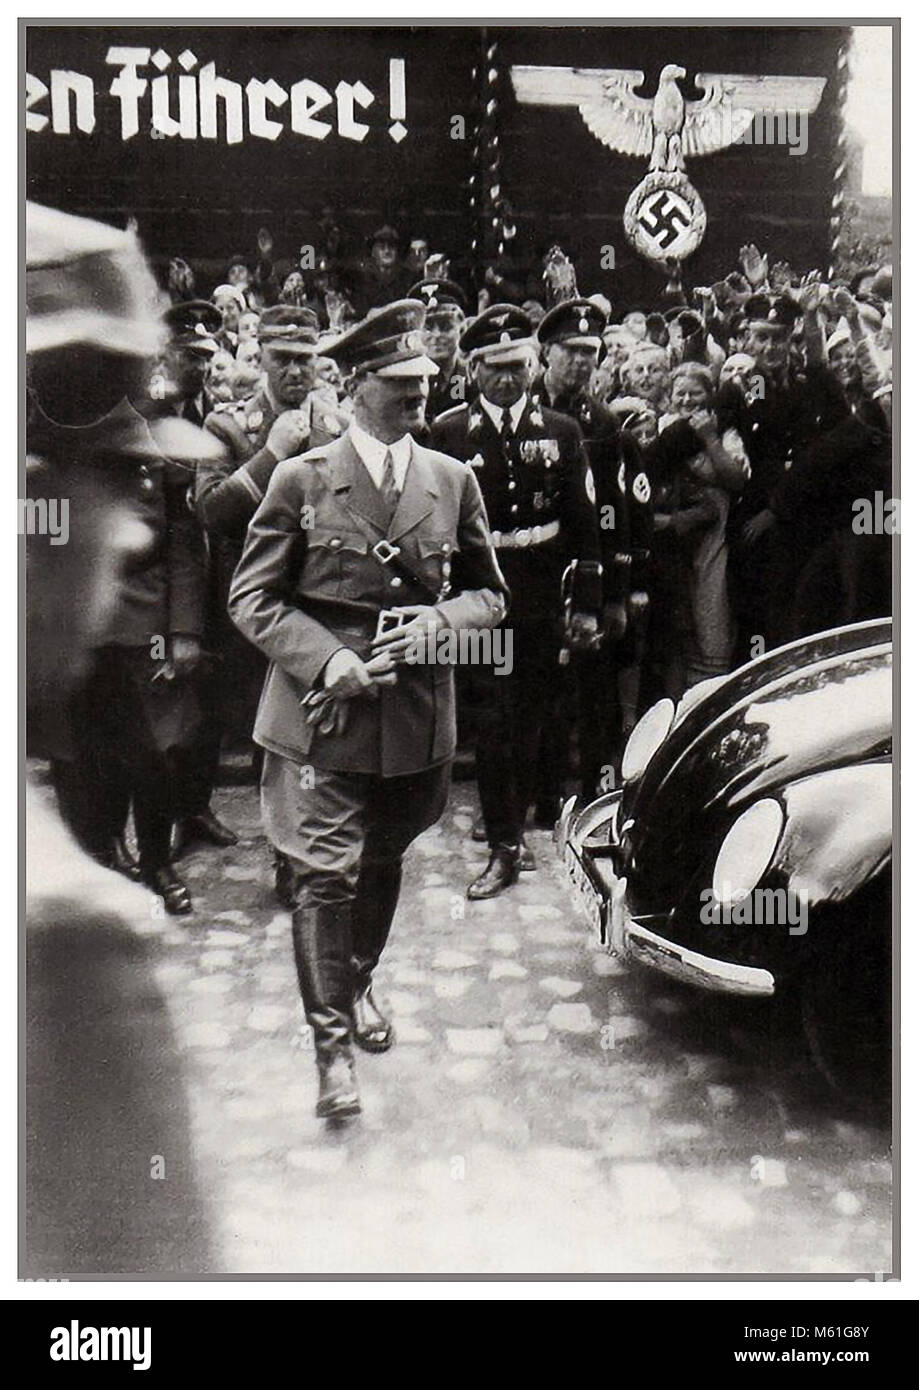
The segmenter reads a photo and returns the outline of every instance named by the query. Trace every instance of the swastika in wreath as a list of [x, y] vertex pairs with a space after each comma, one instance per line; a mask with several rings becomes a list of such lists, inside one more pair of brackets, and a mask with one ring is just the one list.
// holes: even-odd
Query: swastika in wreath
[[652, 261], [682, 260], [696, 250], [703, 237], [706, 223], [705, 209], [700, 196], [687, 177], [681, 171], [656, 171], [647, 175], [629, 196], [624, 213], [624, 223], [627, 236], [638, 251]]
[[670, 190], [662, 190], [645, 203], [637, 219], [662, 250], [667, 250], [680, 235], [683, 229], [688, 228], [692, 221], [692, 213], [684, 201], [680, 199]]

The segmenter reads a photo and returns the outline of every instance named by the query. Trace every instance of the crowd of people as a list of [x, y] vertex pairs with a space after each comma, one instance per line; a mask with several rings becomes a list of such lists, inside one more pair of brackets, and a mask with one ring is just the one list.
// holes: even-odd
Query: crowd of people
[[[659, 306], [612, 305], [602, 294], [579, 295], [575, 268], [556, 247], [542, 269], [542, 301], [534, 297], [535, 275], [516, 285], [490, 274], [478, 292], [449, 278], [450, 261], [415, 238], [403, 259], [397, 232], [385, 225], [369, 241], [369, 257], [356, 264], [336, 263], [337, 229], [330, 214], [326, 249], [312, 274], [275, 261], [272, 237], [263, 229], [252, 260], [235, 255], [207, 299], [199, 295], [190, 266], [176, 258], [167, 269], [166, 346], [149, 371], [138, 406], [147, 419], [183, 418], [215, 438], [214, 457], [174, 464], [157, 581], [145, 570], [135, 587], [170, 590], [173, 615], [129, 603], [128, 640], [135, 648], [178, 621], [161, 669], [163, 688], [186, 691], [180, 712], [170, 709], [172, 795], [162, 797], [163, 773], [139, 779], [161, 790], [140, 800], [142, 872], [179, 912], [191, 906], [173, 863], [190, 839], [233, 840], [209, 808], [222, 748], [248, 746], [265, 664], [226, 615], [229, 590], [251, 520], [279, 463], [343, 436], [354, 409], [331, 344], [369, 314], [410, 298], [424, 303], [422, 345], [438, 371], [427, 379], [424, 426], [415, 435], [475, 469], [510, 590], [516, 676], [497, 693], [468, 671], [460, 681], [460, 733], [478, 746], [483, 807], [495, 806], [519, 778], [514, 811], [495, 811], [497, 830], [476, 827], [493, 845], [519, 844], [524, 869], [529, 860], [522, 826], [534, 804], [538, 824], [551, 824], [565, 788], [576, 784], [585, 798], [614, 784], [624, 744], [642, 711], [800, 635], [890, 611], [890, 535], [853, 524], [860, 501], [881, 517], [890, 500], [892, 287], [891, 267], [866, 266], [847, 284], [826, 284], [817, 271], [799, 274], [747, 245], [721, 281], [683, 294], [671, 285]], [[484, 391], [477, 343], [497, 317], [514, 344], [500, 380]], [[121, 834], [126, 801], [119, 795], [113, 821], [90, 835], [94, 851], [123, 866], [132, 863]], [[544, 487], [526, 488], [532, 467], [516, 471], [558, 435], [555, 415], [572, 422]], [[501, 410], [524, 400], [537, 426], [529, 443], [501, 431]], [[83, 778], [68, 759], [60, 763], [60, 787], [70, 805]], [[570, 481], [586, 469], [589, 515], [573, 506]], [[584, 610], [593, 624], [586, 638], [565, 617]], [[514, 738], [494, 707], [516, 705]], [[486, 893], [514, 879], [508, 869], [485, 883]]]
[[[180, 859], [193, 840], [231, 847], [237, 835], [211, 808], [223, 753], [232, 748], [253, 754], [280, 900], [292, 910], [299, 985], [320, 1058], [320, 1114], [354, 1113], [357, 1104], [349, 1044], [385, 1052], [393, 1030], [372, 999], [372, 977], [397, 907], [404, 849], [444, 808], [455, 740], [454, 671], [409, 669], [408, 651], [432, 633], [490, 630], [497, 659], [458, 667], [459, 735], [474, 749], [487, 861], [466, 891], [471, 899], [495, 897], [536, 866], [525, 836], [529, 819], [550, 826], [572, 786], [587, 800], [617, 784], [627, 738], [646, 709], [725, 675], [761, 653], [810, 633], [891, 611], [892, 276], [890, 266], [867, 266], [845, 285], [792, 269], [745, 245], [722, 281], [682, 293], [673, 277], [659, 305], [640, 307], [577, 291], [577, 269], [554, 247], [541, 274], [515, 283], [492, 271], [479, 288], [452, 280], [449, 260], [416, 239], [403, 260], [396, 231], [384, 226], [346, 278], [329, 253], [316, 271], [279, 273], [267, 231], [250, 263], [236, 256], [207, 297], [184, 261], [170, 262], [158, 352], [149, 352], [147, 265], [119, 271], [121, 288], [74, 318], [66, 294], [85, 298], [84, 266], [128, 255], [114, 230], [45, 211], [36, 244], [60, 242], [79, 269], [68, 282], [58, 256], [36, 265], [28, 424], [31, 493], [105, 494], [109, 515], [142, 523], [147, 539], [94, 566], [73, 629], [91, 628], [63, 701], [47, 659], [48, 603], [30, 626], [37, 694], [29, 707], [68, 828], [91, 858], [153, 888], [171, 914], [193, 910]], [[78, 572], [55, 564], [60, 601], [71, 605]]]

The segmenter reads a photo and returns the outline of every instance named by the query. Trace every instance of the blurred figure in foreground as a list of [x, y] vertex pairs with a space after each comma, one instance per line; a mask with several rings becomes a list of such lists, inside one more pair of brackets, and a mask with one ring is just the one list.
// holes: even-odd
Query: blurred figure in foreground
[[[27, 787], [26, 1199], [23, 1274], [32, 1277], [208, 1271], [211, 1266], [209, 1227], [193, 1164], [185, 1080], [166, 1000], [154, 975], [156, 937], [165, 922], [158, 898], [86, 855], [38, 788]], [[27, 209], [27, 348], [29, 355], [29, 525], [26, 529], [29, 754], [60, 757], [74, 751], [70, 699], [84, 687], [123, 595], [122, 571], [154, 553], [157, 535], [137, 492], [152, 468], [151, 455], [182, 454], [198, 436], [193, 427], [177, 419], [149, 427], [128, 402], [141, 396], [149, 358], [159, 347], [152, 279], [131, 234], [32, 205]], [[45, 535], [40, 521], [68, 502], [69, 534]], [[151, 1160], [168, 1154], [169, 1182], [155, 1180]]]

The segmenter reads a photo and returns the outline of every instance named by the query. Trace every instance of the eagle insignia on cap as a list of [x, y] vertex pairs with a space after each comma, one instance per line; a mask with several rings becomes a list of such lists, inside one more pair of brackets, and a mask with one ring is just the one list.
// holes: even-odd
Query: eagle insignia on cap
[[493, 322], [496, 327], [500, 328], [507, 322], [508, 316], [506, 313], [494, 317]]

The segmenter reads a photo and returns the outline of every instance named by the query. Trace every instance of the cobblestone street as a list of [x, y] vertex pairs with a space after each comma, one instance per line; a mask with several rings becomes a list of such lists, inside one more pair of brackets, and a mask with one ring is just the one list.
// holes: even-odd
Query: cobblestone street
[[867, 1274], [890, 1269], [890, 1161], [884, 1129], [847, 1119], [819, 1085], [799, 1047], [772, 1058], [751, 1010], [688, 992], [594, 952], [587, 930], [571, 912], [548, 832], [532, 834], [539, 869], [496, 900], [471, 905], [461, 895], [484, 853], [469, 837], [475, 806], [471, 784], [458, 783], [443, 821], [417, 841], [408, 859], [405, 889], [376, 992], [394, 1011], [398, 1045], [384, 1057], [358, 1055], [364, 1115], [335, 1129], [314, 1118], [315, 1070], [294, 980], [288, 916], [273, 901], [270, 861], [252, 787], [227, 788], [215, 799], [220, 815], [241, 833], [241, 846], [230, 850], [196, 849], [180, 866], [196, 898], [192, 917], [165, 920], [156, 972], [189, 1064], [193, 1136], [219, 1248], [215, 1273], [736, 1273]]

